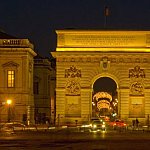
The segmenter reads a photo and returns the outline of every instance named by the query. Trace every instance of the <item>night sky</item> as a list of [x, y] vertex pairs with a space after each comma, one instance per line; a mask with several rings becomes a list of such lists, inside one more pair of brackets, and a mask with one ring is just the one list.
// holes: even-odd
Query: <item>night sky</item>
[[44, 56], [49, 56], [50, 51], [54, 51], [56, 46], [56, 42], [55, 29], [66, 29], [70, 28], [81, 29], [104, 29], [104, 7], [108, 5], [111, 14], [107, 18], [107, 23], [105, 27], [106, 30], [110, 29], [112, 30], [116, 29], [117, 30], [125, 29], [136, 30], [150, 30], [150, 0], [1, 0], [0, 5], [0, 29], [11, 35], [17, 36], [19, 38], [27, 38], [33, 43], [35, 47], [35, 51], [38, 52]]

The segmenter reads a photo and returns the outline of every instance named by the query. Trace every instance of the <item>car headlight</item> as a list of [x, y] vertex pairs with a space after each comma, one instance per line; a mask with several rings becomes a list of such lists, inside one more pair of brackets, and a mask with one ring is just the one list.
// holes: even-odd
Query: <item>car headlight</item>
[[97, 124], [96, 126], [94, 123], [93, 128], [97, 128]]
[[89, 124], [90, 127], [92, 127], [92, 124]]
[[105, 124], [104, 125], [103, 123], [102, 128], [105, 128]]

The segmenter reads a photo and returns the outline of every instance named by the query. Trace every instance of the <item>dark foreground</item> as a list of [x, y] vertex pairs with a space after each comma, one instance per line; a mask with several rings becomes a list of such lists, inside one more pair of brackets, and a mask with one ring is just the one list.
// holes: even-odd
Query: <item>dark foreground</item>
[[56, 150], [149, 150], [150, 148], [150, 132], [135, 131], [125, 132], [111, 131], [92, 133], [94, 132], [73, 132], [68, 129], [62, 129], [64, 130], [50, 131], [28, 131], [12, 133], [0, 133], [0, 150], [34, 150], [38, 149], [45, 150], [51, 150], [49, 149]]

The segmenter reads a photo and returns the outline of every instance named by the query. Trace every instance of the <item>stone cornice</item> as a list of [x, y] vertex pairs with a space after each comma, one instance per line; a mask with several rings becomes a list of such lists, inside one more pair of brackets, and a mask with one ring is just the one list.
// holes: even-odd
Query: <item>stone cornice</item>
[[116, 47], [118, 46], [114, 47], [94, 47], [90, 46], [92, 47], [85, 47], [87, 48], [83, 47], [57, 47], [56, 50], [58, 52], [84, 52], [82, 53], [87, 52], [112, 52], [110, 53], [117, 52], [115, 53], [123, 52], [130, 53], [134, 52], [139, 53], [143, 52], [150, 53], [150, 48], [148, 47], [131, 47], [125, 48], [127, 47], [123, 48], [125, 47]]
[[142, 53], [142, 56], [146, 56], [148, 55], [149, 57], [150, 53], [146, 52], [148, 53], [142, 52], [136, 52], [138, 51], [130, 52], [124, 52], [120, 50], [120, 52], [110, 52], [94, 51], [72, 51], [68, 52], [68, 51], [55, 52], [51, 52], [52, 56], [56, 58], [57, 57], [62, 57], [60, 56], [68, 57], [72, 56], [74, 57], [78, 57], [83, 56], [81, 57], [86, 56], [102, 56], [100, 55], [110, 56], [115, 55], [117, 57], [120, 55], [128, 57], [126, 56], [133, 56], [131, 57], [137, 56], [141, 56]]
[[11, 55], [11, 54], [15, 55], [16, 53], [16, 55], [20, 54], [25, 55], [27, 51], [28, 52], [32, 55], [35, 56], [37, 55], [34, 51], [33, 49], [29, 48], [19, 47], [13, 48], [9, 47], [11, 48], [7, 47], [4, 48], [0, 47], [0, 54], [3, 55]]
[[122, 53], [108, 53], [110, 54], [104, 53], [91, 53], [93, 52], [89, 53], [90, 52], [85, 53], [81, 52], [82, 53], [76, 52], [69, 53], [67, 52], [53, 52], [53, 56], [55, 56], [58, 63], [59, 62], [98, 62], [103, 61], [104, 58], [107, 58], [108, 61], [110, 61], [110, 63], [148, 63], [150, 62], [149, 55], [146, 53], [142, 53], [142, 55], [138, 53], [139, 54], [135, 53], [126, 53], [126, 55], [125, 55]]

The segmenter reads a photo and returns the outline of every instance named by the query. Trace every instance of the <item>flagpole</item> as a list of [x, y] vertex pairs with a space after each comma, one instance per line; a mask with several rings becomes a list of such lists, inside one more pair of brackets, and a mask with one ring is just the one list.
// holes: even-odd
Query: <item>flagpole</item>
[[107, 24], [109, 13], [109, 8], [106, 6], [104, 6], [104, 28], [108, 27], [107, 26]]

